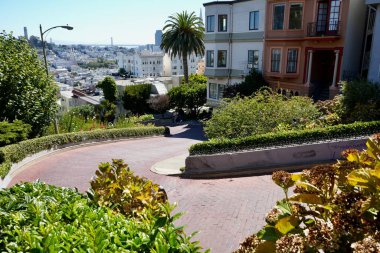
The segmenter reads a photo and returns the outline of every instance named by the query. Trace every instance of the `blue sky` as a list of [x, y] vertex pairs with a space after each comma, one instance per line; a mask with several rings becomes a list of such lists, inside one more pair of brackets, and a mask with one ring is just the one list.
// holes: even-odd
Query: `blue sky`
[[27, 26], [29, 35], [39, 35], [39, 26], [41, 23], [44, 30], [52, 26], [69, 24], [75, 28], [71, 32], [63, 29], [53, 29], [46, 37], [48, 41], [51, 38], [58, 43], [109, 44], [112, 36], [115, 44], [143, 44], [154, 43], [154, 36], [155, 30], [162, 29], [165, 21], [169, 15], [185, 10], [190, 11], [194, 11], [198, 16], [201, 7], [204, 15], [204, 9], [202, 4], [209, 0], [91, 0], [0, 0], [0, 31], [13, 32], [15, 36], [23, 35], [23, 27]]

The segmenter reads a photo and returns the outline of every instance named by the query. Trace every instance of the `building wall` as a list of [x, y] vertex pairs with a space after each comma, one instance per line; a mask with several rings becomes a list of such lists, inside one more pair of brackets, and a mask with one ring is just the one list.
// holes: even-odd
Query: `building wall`
[[[208, 104], [214, 106], [221, 97], [222, 91], [226, 85], [231, 85], [243, 81], [245, 75], [249, 74], [248, 61], [248, 50], [255, 50], [259, 51], [258, 60], [258, 69], [261, 70], [263, 58], [263, 45], [265, 22], [265, 0], [248, 0], [246, 1], [214, 2], [211, 4], [205, 4], [205, 17], [206, 23], [205, 46], [206, 55], [205, 60], [205, 75], [209, 78], [208, 85]], [[254, 11], [259, 11], [259, 20], [258, 29], [254, 30], [250, 30], [249, 24], [250, 12]], [[227, 15], [227, 31], [218, 31], [218, 15]], [[218, 67], [218, 50], [223, 50], [227, 52], [226, 67]], [[211, 15], [215, 15], [215, 26], [213, 32], [207, 32], [207, 17]], [[207, 67], [207, 51], [214, 51], [214, 67]], [[212, 89], [215, 94], [215, 84], [218, 95], [215, 99], [209, 96]]]
[[380, 83], [380, 4], [377, 4], [377, 9], [375, 23], [373, 37], [371, 54], [369, 70], [368, 75], [368, 79], [372, 81]]

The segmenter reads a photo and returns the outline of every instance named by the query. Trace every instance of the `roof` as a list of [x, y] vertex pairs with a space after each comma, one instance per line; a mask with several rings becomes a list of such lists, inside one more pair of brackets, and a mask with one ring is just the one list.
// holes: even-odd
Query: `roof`
[[232, 1], [216, 1], [205, 3], [203, 5], [204, 7], [212, 5], [227, 4], [231, 5], [236, 3], [250, 1], [252, 0], [234, 0]]

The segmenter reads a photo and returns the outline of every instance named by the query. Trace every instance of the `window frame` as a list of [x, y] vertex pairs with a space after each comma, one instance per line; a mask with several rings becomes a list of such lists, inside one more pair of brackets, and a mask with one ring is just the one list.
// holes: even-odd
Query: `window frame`
[[[271, 63], [271, 68], [270, 68], [272, 73], [281, 73], [281, 63], [282, 53], [282, 49], [280, 48], [271, 48], [271, 58], [270, 65]], [[278, 50], [279, 52], [279, 59], [274, 59], [273, 54], [274, 50]], [[274, 60], [276, 62], [278, 62], [278, 70], [276, 70], [273, 68], [274, 64]]]
[[[218, 17], [218, 32], [227, 32], [228, 30], [228, 15], [226, 14], [219, 14]], [[224, 16], [226, 21], [225, 24], [225, 29], [222, 29], [224, 24], [222, 22], [222, 28], [221, 25], [221, 19], [222, 21]]]
[[[248, 50], [248, 65], [251, 64], [252, 64], [252, 68], [256, 69], [257, 71], [259, 68], [259, 50]], [[255, 56], [257, 56], [257, 59], [255, 61]], [[251, 63], [250, 58], [252, 58], [252, 61]], [[252, 57], [251, 57], [250, 53], [252, 53]], [[256, 54], [257, 52], [257, 55]]]
[[[284, 3], [275, 3], [277, 4], [273, 4], [272, 13], [272, 30], [284, 30], [285, 26], [284, 28], [285, 20], [285, 14], [286, 4]], [[275, 11], [276, 7], [278, 7], [281, 6], [283, 7], [282, 20], [282, 27], [280, 28], [275, 27], [276, 22], [275, 21]]]
[[[217, 53], [217, 67], [220, 68], [226, 68], [227, 66], [227, 50], [218, 50]], [[221, 52], [225, 52], [225, 63], [222, 65], [221, 66], [219, 56]]]
[[[286, 73], [293, 74], [298, 73], [298, 62], [299, 52], [299, 48], [288, 48], [287, 51], [287, 58]], [[289, 54], [291, 50], [294, 50], [296, 52], [294, 58], [290, 59], [290, 54]], [[292, 70], [289, 70], [290, 63], [294, 64], [294, 67], [292, 67]]]
[[212, 69], [215, 65], [215, 55], [214, 50], [206, 50], [206, 67], [211, 67]]
[[[223, 98], [223, 93], [222, 93], [224, 89], [224, 85], [217, 83], [210, 83], [212, 82], [208, 83], [208, 91], [207, 98], [213, 100], [218, 101]], [[214, 93], [210, 91], [213, 90], [214, 92]], [[210, 86], [214, 86], [213, 88]], [[213, 95], [215, 96], [212, 96]]]
[[[257, 10], [255, 11], [251, 11], [249, 14], [249, 30], [259, 30], [259, 24], [260, 22], [259, 17], [260, 19], [259, 11]], [[256, 13], [257, 15], [257, 24], [256, 21]], [[251, 22], [252, 18], [253, 16], [253, 22]], [[254, 26], [251, 26], [252, 25]]]
[[[215, 15], [208, 15], [206, 18], [206, 32], [215, 32]], [[210, 20], [212, 19], [212, 21], [210, 24]]]
[[[293, 2], [289, 4], [289, 11], [288, 28], [290, 30], [301, 30], [303, 27], [303, 17], [304, 7], [304, 3], [300, 2]], [[299, 27], [297, 27], [291, 28], [291, 16], [292, 6], [296, 6], [299, 5], [301, 6], [301, 14]]]

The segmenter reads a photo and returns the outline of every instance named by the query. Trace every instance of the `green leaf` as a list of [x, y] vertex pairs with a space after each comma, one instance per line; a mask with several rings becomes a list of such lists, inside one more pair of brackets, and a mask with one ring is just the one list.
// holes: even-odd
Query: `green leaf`
[[257, 233], [258, 238], [263, 240], [270, 241], [276, 241], [280, 237], [275, 227], [268, 225], [267, 225]]

